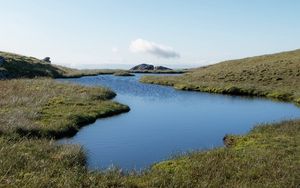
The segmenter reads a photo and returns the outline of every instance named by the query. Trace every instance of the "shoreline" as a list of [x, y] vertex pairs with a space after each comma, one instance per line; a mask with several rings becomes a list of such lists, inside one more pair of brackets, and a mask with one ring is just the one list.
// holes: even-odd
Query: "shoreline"
[[167, 86], [172, 87], [177, 90], [190, 91], [198, 92], [211, 93], [234, 96], [260, 97], [262, 98], [280, 101], [285, 102], [289, 102], [294, 104], [298, 106], [300, 105], [300, 99], [292, 98], [289, 94], [272, 92], [256, 90], [252, 88], [248, 89], [232, 85], [225, 87], [217, 87], [206, 85], [199, 85], [197, 86], [189, 84], [175, 83], [170, 82], [159, 79], [161, 78], [156, 78], [153, 76], [145, 76], [140, 79], [140, 82], [148, 84]]

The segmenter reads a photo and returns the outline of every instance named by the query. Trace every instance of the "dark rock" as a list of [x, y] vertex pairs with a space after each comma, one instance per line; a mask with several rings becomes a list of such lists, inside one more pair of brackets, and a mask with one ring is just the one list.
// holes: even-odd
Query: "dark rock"
[[0, 66], [4, 64], [5, 62], [5, 58], [0, 56]]
[[45, 57], [45, 58], [41, 60], [48, 63], [51, 63], [50, 57]]
[[143, 71], [150, 70], [154, 70], [154, 66], [149, 64], [141, 64], [139, 65], [135, 66], [129, 70], [133, 71]]
[[168, 70], [173, 70], [167, 67], [161, 66], [156, 66], [155, 65], [154, 70], [161, 70], [159, 71]]
[[230, 135], [225, 135], [223, 138], [223, 142], [226, 147], [231, 147], [235, 144], [236, 140], [236, 138], [234, 136]]

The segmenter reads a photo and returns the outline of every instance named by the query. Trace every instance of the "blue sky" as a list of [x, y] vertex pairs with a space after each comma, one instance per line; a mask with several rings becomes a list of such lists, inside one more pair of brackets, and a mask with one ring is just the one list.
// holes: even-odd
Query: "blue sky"
[[0, 0], [0, 25], [0, 50], [18, 53], [41, 58], [51, 56], [53, 63], [82, 68], [107, 68], [124, 67], [140, 63], [148, 63], [166, 65], [173, 67], [184, 67], [199, 66], [218, 62], [223, 60], [296, 49], [300, 47], [300, 1], [294, 0], [210, 0], [95, 0]]

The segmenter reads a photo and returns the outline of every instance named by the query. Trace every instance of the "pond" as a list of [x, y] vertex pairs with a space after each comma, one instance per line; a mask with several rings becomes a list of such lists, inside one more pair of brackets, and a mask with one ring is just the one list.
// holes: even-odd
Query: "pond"
[[60, 79], [60, 81], [74, 83], [91, 86], [103, 86], [111, 88], [118, 94], [114, 100], [127, 105], [131, 108], [130, 112], [108, 118], [98, 120], [94, 123], [81, 129], [74, 137], [59, 140], [59, 143], [69, 143], [82, 145], [87, 154], [88, 167], [91, 169], [105, 169], [113, 165], [126, 170], [134, 169], [138, 170], [149, 167], [153, 163], [168, 159], [172, 156], [191, 151], [207, 149], [223, 146], [222, 138], [227, 134], [244, 134], [253, 128], [256, 124], [276, 122], [300, 117], [300, 109], [293, 104], [258, 98], [251, 98], [195, 92], [175, 90], [171, 87], [139, 83], [139, 79], [144, 74], [137, 74], [133, 77], [119, 77], [111, 75], [103, 75], [69, 79]]

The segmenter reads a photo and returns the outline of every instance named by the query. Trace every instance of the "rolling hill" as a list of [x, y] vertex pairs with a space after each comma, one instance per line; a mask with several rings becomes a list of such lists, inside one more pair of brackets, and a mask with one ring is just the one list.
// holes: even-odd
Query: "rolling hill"
[[102, 69], [86, 70], [81, 70], [69, 68], [57, 65], [51, 64], [42, 60], [33, 57], [29, 57], [12, 53], [4, 52], [0, 52], [0, 79], [21, 78], [47, 77], [56, 78], [78, 77], [90, 75], [107, 74], [113, 74], [118, 70], [106, 70]]
[[172, 86], [178, 89], [227, 94], [240, 95], [259, 96], [300, 103], [300, 49], [291, 51], [267, 55], [265, 55], [221, 62], [213, 65], [193, 69], [192, 71], [181, 76], [175, 77], [173, 76], [167, 77], [144, 76], [141, 81], [146, 83], [166, 85]]

